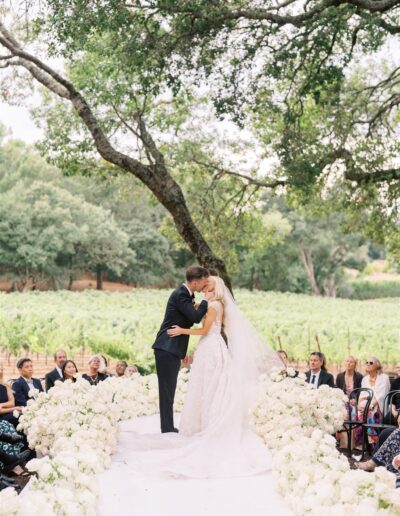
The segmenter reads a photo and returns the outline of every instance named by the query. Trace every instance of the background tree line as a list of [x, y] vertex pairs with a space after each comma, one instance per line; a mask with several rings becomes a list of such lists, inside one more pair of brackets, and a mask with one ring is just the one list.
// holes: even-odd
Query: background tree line
[[[193, 262], [193, 257], [176, 232], [167, 212], [158, 205], [138, 182], [122, 174], [102, 175], [97, 171], [96, 178], [76, 174], [67, 178], [57, 168], [46, 163], [35, 150], [16, 140], [3, 140], [0, 147], [0, 275], [11, 280], [14, 289], [71, 288], [73, 280], [78, 279], [86, 272], [96, 273], [100, 289], [102, 278], [143, 286], [171, 286], [181, 279], [185, 267]], [[252, 289], [285, 291], [330, 296], [352, 296], [352, 289], [345, 272], [346, 267], [362, 271], [373, 258], [385, 258], [385, 249], [368, 241], [363, 233], [351, 227], [351, 218], [342, 214], [321, 211], [321, 206], [309, 206], [307, 210], [290, 206], [285, 196], [259, 192], [244, 212], [232, 210], [232, 205], [225, 202], [225, 196], [230, 196], [229, 182], [220, 194], [214, 189], [210, 194], [210, 174], [196, 174], [197, 181], [185, 186], [185, 193], [204, 233], [229, 266], [235, 286]]]
[[[112, 178], [121, 174], [146, 186], [150, 202], [156, 201], [167, 211], [158, 228], [181, 257], [189, 250], [196, 260], [219, 271], [229, 281], [256, 287], [267, 273], [254, 257], [264, 249], [292, 242], [293, 256], [299, 256], [308, 289], [315, 294], [335, 295], [341, 283], [340, 267], [361, 262], [357, 250], [363, 237], [386, 247], [393, 259], [400, 255], [398, 142], [399, 64], [384, 53], [400, 31], [398, 0], [373, 3], [357, 0], [300, 2], [295, 0], [274, 5], [257, 2], [154, 1], [129, 3], [122, 0], [91, 2], [48, 0], [44, 2], [8, 2], [3, 8], [0, 28], [2, 95], [9, 102], [30, 97], [38, 84], [44, 99], [35, 116], [46, 132], [39, 150], [66, 175]], [[241, 128], [236, 139], [216, 138], [213, 129], [216, 118]], [[118, 274], [127, 259], [122, 248], [111, 256], [115, 262], [109, 273]], [[275, 198], [286, 201], [278, 210], [283, 221], [280, 229], [268, 223], [268, 217], [277, 220]], [[329, 252], [321, 251], [314, 234], [334, 244]], [[103, 271], [98, 256], [90, 256], [92, 270]], [[247, 147], [261, 157], [249, 167]], [[89, 252], [82, 244], [80, 255], [89, 260]], [[319, 266], [317, 256], [325, 257]], [[62, 258], [71, 261], [69, 252]]]

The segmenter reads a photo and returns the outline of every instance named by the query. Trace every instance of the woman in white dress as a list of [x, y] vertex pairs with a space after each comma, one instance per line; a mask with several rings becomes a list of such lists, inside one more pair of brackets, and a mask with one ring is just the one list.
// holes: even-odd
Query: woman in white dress
[[[205, 294], [210, 304], [201, 329], [185, 329], [175, 326], [168, 331], [171, 336], [182, 334], [201, 335], [191, 368], [188, 390], [181, 418], [179, 434], [170, 433], [159, 436], [136, 436], [136, 442], [130, 442], [136, 453], [136, 467], [143, 471], [158, 472], [164, 475], [198, 478], [246, 476], [266, 472], [272, 468], [272, 460], [270, 454], [262, 441], [250, 428], [251, 409], [256, 397], [260, 373], [276, 368], [282, 369], [282, 363], [277, 354], [262, 343], [254, 330], [237, 307], [222, 279], [218, 277], [209, 277], [209, 291]], [[222, 327], [227, 338], [227, 343], [222, 336]]]

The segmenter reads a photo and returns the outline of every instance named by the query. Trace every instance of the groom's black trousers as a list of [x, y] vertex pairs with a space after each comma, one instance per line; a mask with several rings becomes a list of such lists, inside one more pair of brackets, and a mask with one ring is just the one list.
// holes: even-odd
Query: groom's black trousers
[[160, 408], [161, 430], [162, 433], [174, 431], [173, 411], [173, 407], [178, 375], [181, 363], [181, 359], [175, 355], [166, 351], [158, 349], [155, 349], [155, 358], [159, 389], [159, 402]]

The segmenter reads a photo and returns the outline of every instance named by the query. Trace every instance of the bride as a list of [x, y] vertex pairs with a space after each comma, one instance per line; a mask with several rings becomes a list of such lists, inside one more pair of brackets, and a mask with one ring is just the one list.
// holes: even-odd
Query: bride
[[[244, 404], [240, 397], [242, 387], [247, 390], [257, 377], [256, 364], [253, 364], [254, 376], [245, 379], [240, 369], [245, 366], [244, 360], [239, 360], [237, 356], [239, 351], [232, 340], [233, 336], [234, 301], [222, 279], [216, 276], [210, 276], [205, 297], [208, 302], [208, 310], [203, 323], [203, 327], [199, 329], [186, 329], [175, 326], [167, 332], [171, 336], [176, 336], [181, 334], [202, 336], [199, 342], [191, 369], [188, 390], [181, 418], [180, 427], [181, 434], [189, 436], [204, 432], [208, 433], [216, 428], [220, 431], [222, 426], [226, 424], [232, 429], [232, 422], [239, 423], [240, 428], [243, 428], [241, 417], [249, 407]], [[224, 321], [224, 315], [226, 319], [224, 329], [229, 336], [228, 346], [222, 336], [222, 329]], [[244, 334], [238, 346], [247, 346]], [[237, 329], [240, 333], [244, 333], [244, 327]], [[247, 362], [253, 359], [248, 352]], [[246, 380], [247, 385], [243, 387], [242, 380]]]
[[[173, 433], [147, 436], [136, 434], [129, 444], [134, 456], [130, 456], [139, 470], [175, 477], [200, 478], [246, 476], [262, 473], [272, 469], [271, 455], [261, 440], [250, 428], [251, 409], [256, 399], [259, 375], [263, 372], [270, 372], [275, 368], [282, 369], [282, 363], [277, 354], [263, 343], [236, 305], [229, 291], [220, 277], [212, 276], [209, 281], [206, 297], [208, 301], [208, 310], [201, 329], [186, 329], [174, 326], [168, 332], [171, 337], [184, 334], [201, 336], [191, 369], [188, 390], [181, 418], [179, 434]], [[227, 343], [222, 336], [222, 327], [227, 339]]]

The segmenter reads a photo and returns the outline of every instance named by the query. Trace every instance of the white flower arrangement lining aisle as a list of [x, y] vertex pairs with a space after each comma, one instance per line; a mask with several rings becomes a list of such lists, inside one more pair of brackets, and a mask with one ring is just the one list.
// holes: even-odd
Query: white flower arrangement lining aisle
[[[97, 515], [98, 496], [96, 476], [110, 466], [111, 458], [117, 446], [118, 422], [141, 416], [155, 414], [158, 409], [157, 379], [155, 375], [143, 377], [136, 375], [130, 379], [111, 378], [94, 387], [81, 378], [75, 383], [60, 383], [47, 394], [39, 394], [35, 400], [31, 400], [20, 419], [20, 425], [27, 435], [30, 446], [46, 456], [29, 462], [29, 469], [37, 474], [19, 497], [12, 488], [0, 491], [0, 516], [71, 515], [69, 514]], [[394, 488], [394, 475], [379, 467], [373, 474], [350, 470], [347, 460], [336, 450], [334, 438], [330, 435], [340, 428], [343, 420], [343, 392], [323, 386], [317, 390], [312, 389], [300, 378], [279, 378], [279, 382], [273, 383], [262, 377], [262, 392], [258, 403], [254, 410], [254, 428], [274, 454], [274, 472], [279, 489], [297, 515], [321, 513], [321, 507], [325, 515], [380, 515], [400, 515], [400, 491]], [[182, 405], [189, 375], [181, 371], [178, 383], [176, 405], [178, 410]]]

